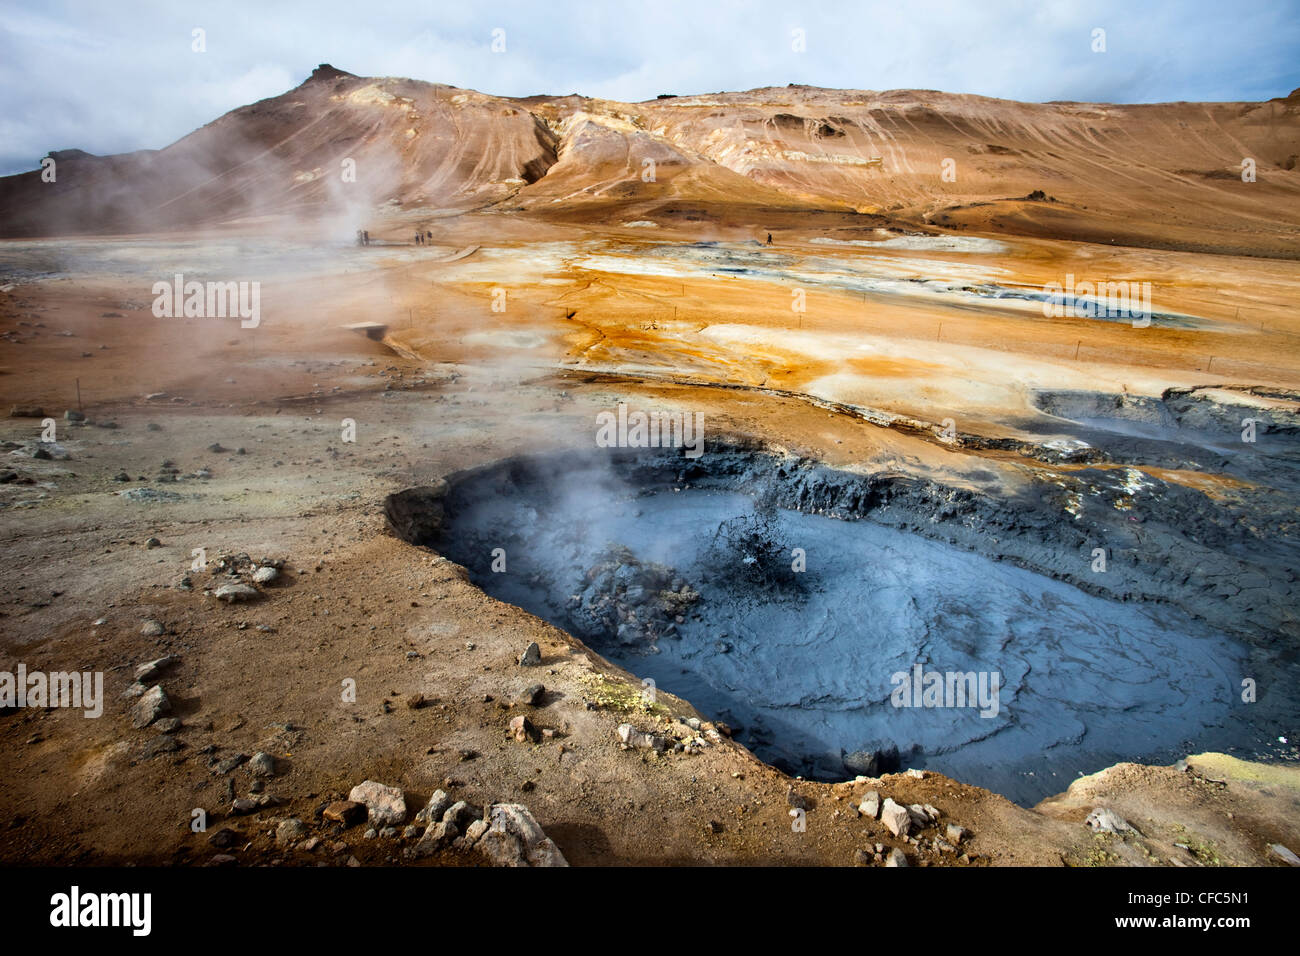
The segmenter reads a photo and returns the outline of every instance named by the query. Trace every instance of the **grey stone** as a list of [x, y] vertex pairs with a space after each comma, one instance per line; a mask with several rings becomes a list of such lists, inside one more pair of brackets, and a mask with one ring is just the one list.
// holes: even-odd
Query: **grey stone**
[[440, 821], [452, 801], [445, 791], [440, 789], [434, 791], [425, 807], [416, 813], [416, 822], [423, 824], [432, 824]]
[[175, 663], [179, 659], [174, 655], [168, 655], [137, 666], [135, 676], [137, 681], [148, 681], [153, 680], [160, 675], [162, 671]]
[[229, 583], [221, 586], [215, 590], [215, 597], [228, 603], [246, 602], [257, 599], [260, 595], [259, 591], [251, 586], [243, 583]]
[[287, 845], [299, 842], [307, 836], [308, 831], [306, 825], [299, 818], [290, 818], [281, 822], [277, 827], [275, 833], [275, 842], [280, 845]]
[[267, 777], [274, 776], [276, 772], [276, 762], [273, 756], [259, 750], [249, 761], [249, 770], [255, 777]]
[[866, 793], [858, 807], [858, 812], [862, 815], [874, 819], [878, 818], [880, 811], [880, 800], [879, 793], [873, 790]]
[[518, 662], [520, 666], [538, 666], [542, 663], [540, 649], [536, 642], [531, 642], [519, 657]]
[[618, 727], [617, 732], [620, 739], [625, 746], [633, 748], [651, 749], [662, 753], [668, 749], [669, 741], [664, 737], [649, 733], [637, 731], [632, 724], [623, 724]]
[[1268, 848], [1269, 855], [1275, 857], [1291, 866], [1296, 867], [1300, 866], [1300, 858], [1288, 848], [1281, 844], [1270, 844]]
[[132, 708], [131, 713], [133, 726], [138, 729], [147, 726], [164, 714], [170, 711], [170, 702], [160, 685], [155, 685], [146, 691]]
[[365, 804], [367, 808], [369, 821], [377, 826], [405, 824], [407, 812], [403, 791], [371, 780], [367, 780], [353, 788], [349, 795], [349, 800]]
[[905, 855], [899, 848], [891, 848], [885, 862], [885, 867], [906, 867], [909, 865]]
[[1094, 808], [1086, 820], [1086, 825], [1095, 832], [1125, 833], [1134, 831], [1132, 827], [1120, 816], [1109, 808]]
[[490, 807], [488, 828], [477, 841], [476, 848], [490, 861], [499, 866], [559, 867], [568, 865], [560, 851], [546, 835], [526, 806], [519, 804], [497, 804]]
[[910, 832], [912, 824], [912, 817], [907, 808], [897, 803], [891, 798], [886, 798], [883, 805], [880, 818], [890, 832], [897, 837], [906, 837]]

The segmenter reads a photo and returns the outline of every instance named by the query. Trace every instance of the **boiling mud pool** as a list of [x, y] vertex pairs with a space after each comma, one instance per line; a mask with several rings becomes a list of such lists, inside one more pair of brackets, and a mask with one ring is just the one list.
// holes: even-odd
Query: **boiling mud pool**
[[[789, 772], [824, 779], [852, 778], [843, 755], [897, 745], [903, 767], [928, 767], [1030, 804], [1065, 789], [1073, 778], [1123, 760], [1171, 762], [1190, 752], [1245, 743], [1252, 733], [1237, 695], [1246, 649], [1171, 608], [1111, 602], [993, 559], [864, 520], [852, 522], [778, 509], [773, 527], [786, 555], [796, 546], [807, 552], [802, 594], [745, 585], [710, 548], [720, 523], [752, 511], [753, 501], [745, 494], [700, 490], [617, 493], [579, 481], [475, 501], [449, 517], [442, 551], [467, 567], [483, 590], [576, 634], [573, 597], [591, 588], [587, 573], [614, 542], [642, 561], [664, 564], [700, 594], [673, 635], [624, 643], [612, 632], [584, 636], [595, 649], [641, 678], [688, 700], [702, 713], [740, 728], [736, 736], [761, 758]], [[903, 701], [898, 674], [912, 689], [917, 665], [928, 672], [975, 673], [985, 697], [962, 706], [945, 692], [938, 706], [921, 706], [924, 696]], [[490, 571], [491, 551], [506, 548], [507, 572]]]

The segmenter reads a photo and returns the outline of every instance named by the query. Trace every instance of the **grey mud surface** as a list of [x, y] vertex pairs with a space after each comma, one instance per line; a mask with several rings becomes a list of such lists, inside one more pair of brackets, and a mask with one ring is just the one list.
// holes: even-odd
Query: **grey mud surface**
[[[634, 674], [691, 701], [703, 714], [728, 722], [759, 757], [790, 773], [832, 780], [853, 777], [864, 753], [898, 750], [900, 766], [928, 767], [1028, 804], [1064, 789], [1074, 777], [1125, 760], [1171, 763], [1185, 753], [1211, 748], [1267, 761], [1299, 721], [1288, 691], [1300, 673], [1294, 654], [1295, 527], [1259, 515], [1265, 534], [1201, 493], [1122, 468], [1078, 470], [1072, 484], [1043, 482], [1029, 495], [1006, 501], [911, 478], [842, 472], [742, 441], [710, 449], [695, 462], [670, 451], [575, 453], [517, 458], [449, 476], [445, 485], [402, 492], [386, 503], [396, 533], [465, 565], [480, 588], [569, 631]], [[808, 564], [796, 591], [745, 586], [740, 553], [719, 552], [714, 542], [720, 523], [751, 512], [758, 492], [780, 505], [772, 532], [783, 549], [804, 548]], [[895, 707], [893, 676], [919, 664], [927, 671], [998, 672], [997, 707]], [[700, 595], [680, 616], [654, 614], [658, 596], [632, 573], [594, 574], [612, 545], [624, 548], [642, 565], [664, 565], [672, 582]], [[616, 609], [654, 622], [638, 630], [596, 626], [587, 610], [603, 598]], [[1244, 679], [1255, 681], [1257, 702], [1242, 702]], [[1107, 551], [1106, 572], [1093, 571], [1096, 547]], [[505, 549], [506, 571], [491, 570], [496, 548]], [[1272, 499], [1263, 493], [1251, 505], [1265, 510]]]

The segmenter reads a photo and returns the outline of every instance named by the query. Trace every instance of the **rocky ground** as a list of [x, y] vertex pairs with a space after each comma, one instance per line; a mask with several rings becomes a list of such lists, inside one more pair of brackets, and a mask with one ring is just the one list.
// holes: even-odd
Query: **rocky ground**
[[[1171, 768], [1121, 765], [1075, 782], [1067, 792], [1032, 809], [930, 772], [913, 771], [823, 785], [792, 779], [761, 763], [685, 702], [661, 692], [651, 705], [637, 680], [527, 613], [484, 596], [456, 565], [391, 533], [383, 511], [385, 496], [521, 451], [546, 451], [589, 434], [594, 415], [625, 396], [692, 401], [720, 428], [839, 464], [902, 461], [976, 485], [1008, 488], [1025, 479], [995, 456], [951, 465], [950, 452], [921, 436], [818, 410], [785, 395], [618, 383], [596, 374], [409, 359], [304, 310], [265, 346], [228, 347], [206, 332], [158, 323], [132, 341], [113, 334], [100, 315], [121, 296], [112, 284], [50, 282], [5, 292], [5, 402], [23, 407], [0, 425], [5, 443], [0, 594], [6, 669], [103, 671], [105, 706], [98, 720], [69, 709], [30, 707], [1, 714], [0, 857], [6, 863], [134, 863], [328, 865], [633, 864], [755, 863], [918, 866], [1279, 864], [1300, 842], [1300, 773], [1205, 755]], [[56, 443], [38, 444], [43, 417], [56, 419]], [[80, 421], [71, 383], [76, 378], [88, 400]], [[344, 419], [356, 422], [356, 441], [343, 441]]]

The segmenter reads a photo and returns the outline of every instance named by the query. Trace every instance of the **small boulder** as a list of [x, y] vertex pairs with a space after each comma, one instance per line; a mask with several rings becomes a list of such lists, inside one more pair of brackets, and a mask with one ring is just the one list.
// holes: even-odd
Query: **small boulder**
[[1101, 832], [1118, 833], [1133, 832], [1134, 828], [1115, 812], [1107, 808], [1094, 808], [1086, 820], [1086, 825], [1094, 832]]
[[138, 729], [144, 728], [163, 715], [170, 711], [170, 702], [160, 685], [155, 685], [146, 691], [132, 708], [131, 713], [133, 726]]
[[258, 584], [269, 584], [275, 581], [279, 576], [279, 571], [273, 567], [260, 567], [252, 574], [252, 580]]
[[476, 849], [495, 865], [517, 867], [566, 867], [567, 862], [554, 842], [547, 837], [526, 806], [519, 804], [497, 804], [490, 808], [488, 826], [476, 843]]
[[519, 715], [512, 718], [509, 722], [509, 730], [514, 740], [521, 743], [533, 742], [536, 738], [536, 730], [526, 716]]
[[519, 657], [517, 662], [521, 666], [540, 666], [542, 662], [539, 645], [535, 642], [531, 642]]
[[135, 672], [136, 681], [149, 681], [155, 679], [164, 670], [176, 662], [179, 658], [174, 655], [167, 655], [137, 666]]
[[1268, 848], [1269, 855], [1293, 867], [1300, 867], [1300, 858], [1288, 848], [1281, 844], [1270, 844]]
[[896, 837], [905, 838], [910, 832], [912, 825], [912, 817], [907, 807], [898, 804], [891, 798], [886, 797], [883, 805], [880, 818], [890, 832]]
[[276, 762], [273, 756], [265, 752], [259, 751], [248, 761], [248, 767], [251, 774], [256, 777], [267, 777], [274, 776], [276, 772]]
[[292, 845], [304, 839], [308, 832], [306, 825], [299, 818], [290, 818], [281, 822], [277, 827], [275, 833], [275, 842], [280, 845]]
[[230, 583], [218, 587], [215, 592], [215, 597], [228, 603], [235, 603], [251, 601], [257, 599], [261, 593], [255, 588], [247, 584], [241, 583]]
[[403, 790], [367, 780], [353, 788], [349, 795], [349, 800], [364, 803], [368, 811], [368, 818], [371, 824], [382, 826], [404, 824], [407, 816], [407, 810]]
[[423, 824], [432, 824], [441, 820], [445, 812], [452, 802], [446, 792], [441, 789], [434, 791], [425, 807], [416, 813], [416, 822]]

